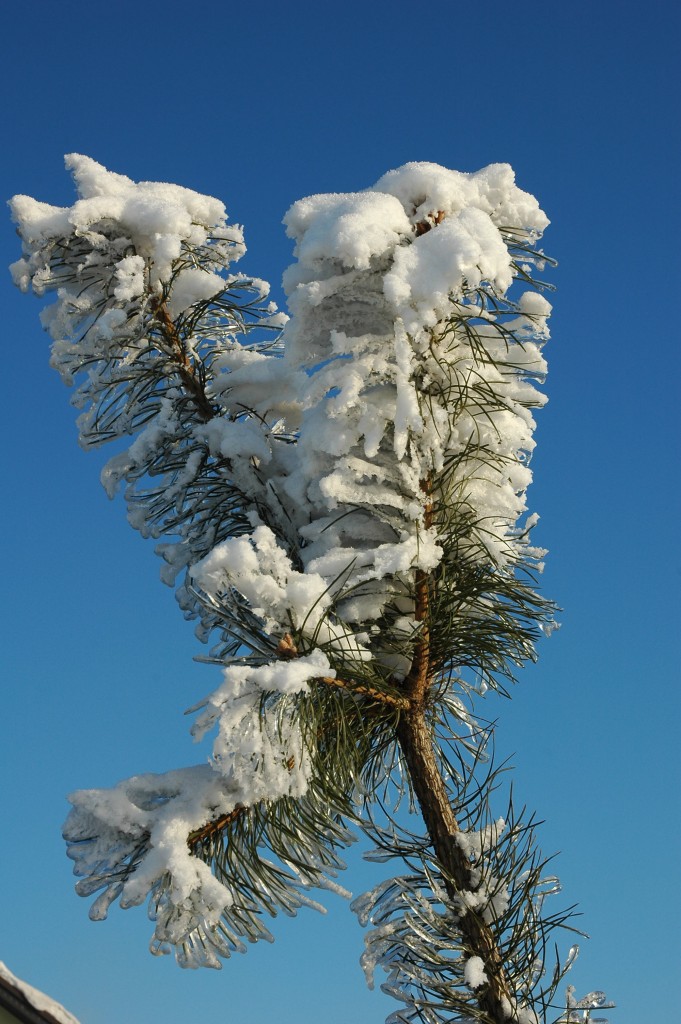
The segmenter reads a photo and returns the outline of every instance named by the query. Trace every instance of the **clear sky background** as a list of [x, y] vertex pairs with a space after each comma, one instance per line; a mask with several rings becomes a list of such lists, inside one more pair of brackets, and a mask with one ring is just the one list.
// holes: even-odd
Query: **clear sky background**
[[[567, 903], [580, 902], [583, 928], [591, 934], [571, 978], [579, 992], [602, 987], [620, 1006], [608, 1015], [614, 1024], [671, 1021], [678, 1006], [679, 906], [679, 444], [679, 75], [674, 69], [681, 43], [678, 2], [603, 0], [523, 4], [438, 2], [241, 3], [165, 0], [38, 0], [1, 4], [2, 190], [67, 205], [74, 200], [61, 155], [80, 151], [133, 178], [172, 181], [224, 199], [233, 219], [245, 224], [249, 251], [240, 268], [278, 283], [292, 254], [279, 221], [293, 200], [313, 192], [359, 190], [408, 160], [429, 160], [466, 172], [498, 160], [512, 163], [521, 187], [536, 194], [552, 221], [544, 247], [559, 259], [547, 408], [541, 413], [531, 507], [542, 515], [536, 541], [551, 549], [542, 586], [563, 608], [561, 631], [541, 644], [539, 665], [524, 672], [512, 702], [496, 700], [501, 754], [514, 754], [517, 799], [546, 820], [539, 833], [545, 852], [562, 851], [555, 864]], [[383, 994], [367, 992], [358, 964], [363, 934], [343, 900], [329, 897], [330, 913], [274, 922], [276, 944], [252, 948], [217, 972], [187, 972], [146, 952], [151, 929], [144, 910], [112, 911], [108, 923], [89, 923], [87, 902], [76, 897], [60, 834], [67, 792], [201, 760], [210, 747], [192, 748], [183, 711], [216, 686], [217, 670], [192, 663], [201, 649], [159, 578], [153, 549], [127, 527], [122, 502], [109, 503], [97, 480], [103, 457], [79, 452], [68, 394], [48, 365], [47, 339], [38, 326], [39, 303], [12, 290], [8, 275], [0, 279], [2, 310], [2, 622], [0, 956], [13, 971], [60, 1000], [85, 1024], [178, 1024], [200, 1019], [237, 1024], [375, 1024], [394, 1007]], [[345, 883], [356, 893], [372, 876], [353, 851]], [[4, 265], [18, 256], [17, 241], [8, 222], [0, 232]]]

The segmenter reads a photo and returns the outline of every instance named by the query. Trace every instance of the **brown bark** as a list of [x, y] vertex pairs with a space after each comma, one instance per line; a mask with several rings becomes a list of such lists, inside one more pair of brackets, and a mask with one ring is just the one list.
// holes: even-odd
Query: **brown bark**
[[187, 843], [192, 853], [195, 853], [197, 847], [203, 842], [218, 836], [237, 819], [242, 816], [248, 811], [248, 807], [244, 805], [237, 805], [233, 810], [209, 822], [200, 828], [190, 833], [187, 838]]
[[334, 677], [315, 677], [312, 681], [335, 687], [346, 689], [351, 693], [360, 695], [368, 698], [376, 702], [385, 704], [395, 708], [405, 710], [410, 706], [407, 698], [384, 692], [371, 687], [366, 686]]
[[[456, 840], [460, 830], [435, 755], [430, 730], [426, 720], [424, 707], [415, 707], [401, 716], [396, 733], [407, 765], [412, 785], [436, 856], [444, 870], [444, 882], [449, 897], [455, 902], [460, 890], [473, 890], [468, 859]], [[471, 956], [478, 956], [482, 959], [488, 982], [476, 991], [479, 1006], [496, 1024], [510, 1024], [505, 1006], [513, 1006], [513, 998], [491, 927], [473, 912], [467, 910], [460, 919], [459, 924], [464, 942]]]
[[[436, 759], [432, 736], [427, 719], [427, 708], [429, 693], [435, 675], [431, 660], [431, 629], [430, 620], [432, 579], [418, 569], [415, 576], [415, 619], [422, 623], [411, 666], [402, 688], [410, 708], [401, 714], [397, 727], [397, 738], [405, 760], [411, 781], [434, 852], [444, 871], [444, 882], [448, 895], [456, 905], [459, 892], [474, 890], [468, 858], [457, 841], [457, 834], [461, 831], [451, 804], [447, 788]], [[508, 1009], [515, 1004], [492, 929], [481, 917], [469, 910], [462, 913], [459, 924], [464, 942], [470, 955], [481, 957], [488, 982], [475, 991], [479, 1006], [495, 1024], [509, 1024]], [[424, 520], [426, 527], [432, 525], [433, 513], [430, 482], [422, 483], [422, 489], [427, 496]]]
[[166, 352], [174, 362], [186, 390], [190, 394], [203, 418], [210, 421], [216, 413], [206, 395], [202, 382], [197, 373], [194, 365], [188, 355], [186, 346], [164, 303], [156, 299], [152, 304], [152, 309], [156, 323], [164, 341]]

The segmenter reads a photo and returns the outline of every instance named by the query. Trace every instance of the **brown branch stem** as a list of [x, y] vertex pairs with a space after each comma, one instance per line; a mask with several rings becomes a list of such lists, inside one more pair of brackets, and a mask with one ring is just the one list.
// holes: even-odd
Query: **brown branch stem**
[[[355, 682], [328, 676], [315, 677], [310, 681], [348, 690], [354, 694], [366, 696], [377, 702], [386, 704], [399, 709], [407, 709], [410, 705], [408, 698], [399, 695], [395, 695]], [[291, 660], [300, 657], [300, 653], [290, 633], [285, 633], [279, 642], [276, 652], [282, 660]]]
[[350, 681], [346, 681], [335, 677], [316, 677], [311, 681], [345, 689], [352, 693], [368, 697], [377, 702], [383, 703], [398, 709], [407, 710], [410, 706], [410, 702], [407, 697], [390, 694], [367, 686]]
[[155, 320], [165, 343], [167, 353], [173, 361], [182, 380], [183, 385], [190, 394], [203, 418], [210, 421], [216, 413], [207, 397], [202, 383], [188, 354], [186, 345], [169, 313], [166, 305], [161, 299], [153, 300], [151, 307]]
[[[457, 838], [461, 830], [452, 807], [448, 790], [437, 761], [432, 735], [427, 719], [428, 695], [436, 674], [431, 659], [431, 599], [432, 577], [418, 569], [415, 575], [415, 617], [422, 625], [415, 648], [411, 668], [402, 686], [409, 708], [401, 714], [397, 726], [397, 738], [434, 852], [443, 869], [444, 882], [449, 898], [460, 907], [459, 893], [476, 889], [472, 881], [470, 863]], [[482, 958], [487, 982], [475, 991], [479, 1007], [494, 1024], [509, 1024], [509, 1013], [514, 1005], [513, 994], [507, 979], [502, 958], [492, 928], [472, 910], [463, 910], [459, 920], [459, 925], [468, 954]], [[424, 523], [428, 528], [432, 523], [433, 512], [430, 480], [421, 484], [426, 498]]]
[[[456, 834], [461, 831], [452, 808], [445, 783], [437, 763], [430, 731], [423, 706], [412, 706], [411, 710], [401, 715], [397, 728], [397, 737], [404, 756], [413, 788], [436, 856], [443, 868], [444, 883], [449, 897], [456, 905], [461, 891], [474, 890], [467, 856], [459, 844]], [[505, 974], [504, 965], [491, 926], [473, 911], [469, 910], [462, 913], [458, 924], [469, 955], [481, 957], [488, 982], [476, 991], [479, 1006], [495, 1024], [509, 1024], [508, 1010], [514, 1005], [512, 992]]]
[[245, 805], [240, 804], [227, 813], [217, 818], [210, 821], [200, 828], [191, 832], [186, 839], [191, 852], [194, 852], [196, 847], [205, 841], [215, 837], [246, 813], [249, 808]]

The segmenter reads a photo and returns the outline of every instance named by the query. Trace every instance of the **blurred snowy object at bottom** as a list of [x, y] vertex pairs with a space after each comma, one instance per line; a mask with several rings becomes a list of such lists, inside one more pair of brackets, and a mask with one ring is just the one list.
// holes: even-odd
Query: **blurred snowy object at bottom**
[[60, 1004], [32, 986], [18, 978], [0, 960], [0, 1010], [8, 1012], [11, 1020], [33, 1024], [43, 1020], [47, 1024], [79, 1024], [79, 1021]]

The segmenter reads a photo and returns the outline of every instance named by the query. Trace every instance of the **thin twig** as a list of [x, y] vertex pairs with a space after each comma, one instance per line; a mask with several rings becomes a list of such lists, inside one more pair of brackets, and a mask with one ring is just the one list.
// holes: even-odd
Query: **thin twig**
[[368, 697], [375, 701], [386, 704], [395, 708], [403, 710], [407, 710], [411, 705], [409, 698], [405, 696], [399, 696], [388, 693], [350, 681], [339, 679], [335, 677], [315, 677], [310, 681], [345, 689], [352, 693]]
[[221, 833], [235, 821], [248, 812], [249, 808], [247, 805], [238, 804], [233, 810], [209, 822], [200, 828], [190, 833], [187, 838], [187, 843], [191, 851], [194, 852], [195, 847], [207, 840], [212, 838]]

